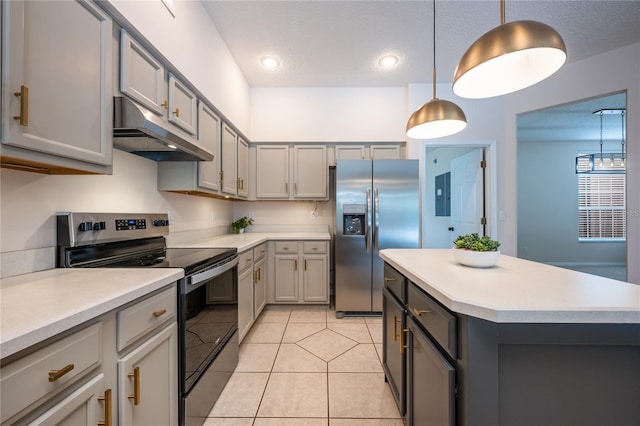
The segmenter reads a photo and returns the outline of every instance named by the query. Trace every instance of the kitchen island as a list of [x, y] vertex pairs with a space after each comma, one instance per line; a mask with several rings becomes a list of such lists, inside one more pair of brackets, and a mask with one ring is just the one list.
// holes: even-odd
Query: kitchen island
[[[385, 278], [384, 362], [386, 375], [409, 424], [483, 425], [607, 425], [634, 426], [640, 425], [640, 286], [537, 263], [502, 255], [496, 266], [484, 269], [461, 266], [454, 261], [452, 250], [390, 249], [379, 252], [386, 263]], [[398, 333], [400, 344], [400, 357], [396, 351]], [[395, 324], [401, 324], [402, 329], [399, 333]]]

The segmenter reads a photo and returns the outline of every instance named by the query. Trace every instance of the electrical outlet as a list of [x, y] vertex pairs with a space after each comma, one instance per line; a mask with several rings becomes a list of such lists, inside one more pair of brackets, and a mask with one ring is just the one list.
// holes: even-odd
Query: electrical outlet
[[311, 219], [312, 220], [316, 220], [317, 218], [317, 213], [316, 211], [312, 211], [310, 215]]
[[251, 211], [249, 213], [248, 211], [247, 217], [251, 219], [254, 219], [254, 213], [255, 212]]

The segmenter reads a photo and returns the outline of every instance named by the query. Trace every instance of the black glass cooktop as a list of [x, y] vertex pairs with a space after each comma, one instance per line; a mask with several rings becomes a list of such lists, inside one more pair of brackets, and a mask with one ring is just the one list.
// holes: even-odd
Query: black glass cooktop
[[152, 267], [181, 268], [185, 270], [185, 275], [205, 268], [219, 262], [224, 259], [235, 255], [237, 249], [231, 248], [167, 248], [161, 251], [146, 254], [130, 258], [113, 263], [107, 266], [114, 267]]

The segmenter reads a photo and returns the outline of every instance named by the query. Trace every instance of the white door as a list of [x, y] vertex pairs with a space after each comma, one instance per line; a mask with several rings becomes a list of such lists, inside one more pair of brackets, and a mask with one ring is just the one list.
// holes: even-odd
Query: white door
[[481, 166], [483, 159], [483, 148], [478, 148], [452, 160], [451, 163], [451, 229], [451, 241], [453, 241], [457, 236], [475, 232], [483, 236], [483, 227], [482, 223], [483, 213], [483, 170]]

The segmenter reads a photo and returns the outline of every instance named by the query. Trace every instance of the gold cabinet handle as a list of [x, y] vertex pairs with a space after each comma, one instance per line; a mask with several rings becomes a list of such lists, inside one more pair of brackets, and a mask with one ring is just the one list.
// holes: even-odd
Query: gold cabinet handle
[[420, 316], [424, 315], [423, 314], [429, 313], [432, 311], [426, 310], [419, 310], [416, 308], [412, 308], [412, 312], [413, 311], [415, 315]]
[[318, 250], [317, 247], [313, 247], [312, 249], [313, 251], [317, 251]]
[[169, 106], [168, 100], [165, 99], [163, 103], [161, 105], [164, 109], [168, 110]]
[[108, 388], [105, 392], [104, 397], [98, 397], [98, 401], [104, 401], [104, 421], [98, 422], [97, 425], [100, 426], [112, 426], [112, 390]]
[[224, 181], [224, 171], [222, 171], [224, 170], [220, 171], [220, 183], [222, 184]]
[[261, 268], [258, 268], [257, 272], [258, 280], [259, 282], [261, 279]]
[[155, 311], [152, 313], [155, 318], [158, 318], [166, 313], [168, 311], [165, 309], [161, 309], [163, 310]]
[[29, 88], [25, 85], [21, 85], [20, 92], [16, 92], [13, 94], [17, 97], [20, 97], [20, 116], [14, 116], [13, 118], [19, 121], [20, 126], [28, 126], [28, 120], [29, 98]]
[[135, 367], [132, 373], [128, 373], [128, 377], [133, 377], [133, 395], [129, 395], [128, 398], [133, 400], [134, 405], [140, 405], [140, 367]]
[[253, 272], [253, 282], [255, 286], [257, 283], [257, 270]]
[[56, 381], [74, 369], [74, 364], [69, 364], [67, 365], [61, 369], [57, 370], [50, 370], [48, 374], [49, 376], [48, 381], [50, 382], [54, 382]]
[[409, 329], [402, 329], [400, 335], [400, 353], [404, 353], [404, 350], [408, 348], [408, 345], [405, 344], [405, 338], [406, 340], [405, 333], [409, 333]]
[[179, 108], [176, 108], [176, 110], [172, 113], [177, 117], [179, 117]]
[[394, 315], [394, 319], [393, 334], [393, 340], [396, 341], [397, 341], [399, 335], [397, 332], [397, 326], [399, 321], [398, 320], [396, 315]]
[[304, 262], [304, 269], [306, 272], [307, 268], [307, 259], [305, 259]]
[[289, 191], [288, 186], [288, 182], [285, 182], [285, 192], [288, 193]]
[[294, 260], [294, 270], [297, 270], [298, 268], [297, 260]]
[[294, 182], [294, 192], [297, 196], [298, 191], [297, 188], [297, 182]]
[[396, 278], [392, 278], [384, 277], [384, 281], [385, 283], [394, 281], [398, 281], [397, 280]]
[[287, 250], [289, 250], [289, 248], [290, 247], [286, 246], [282, 249], [286, 251]]

